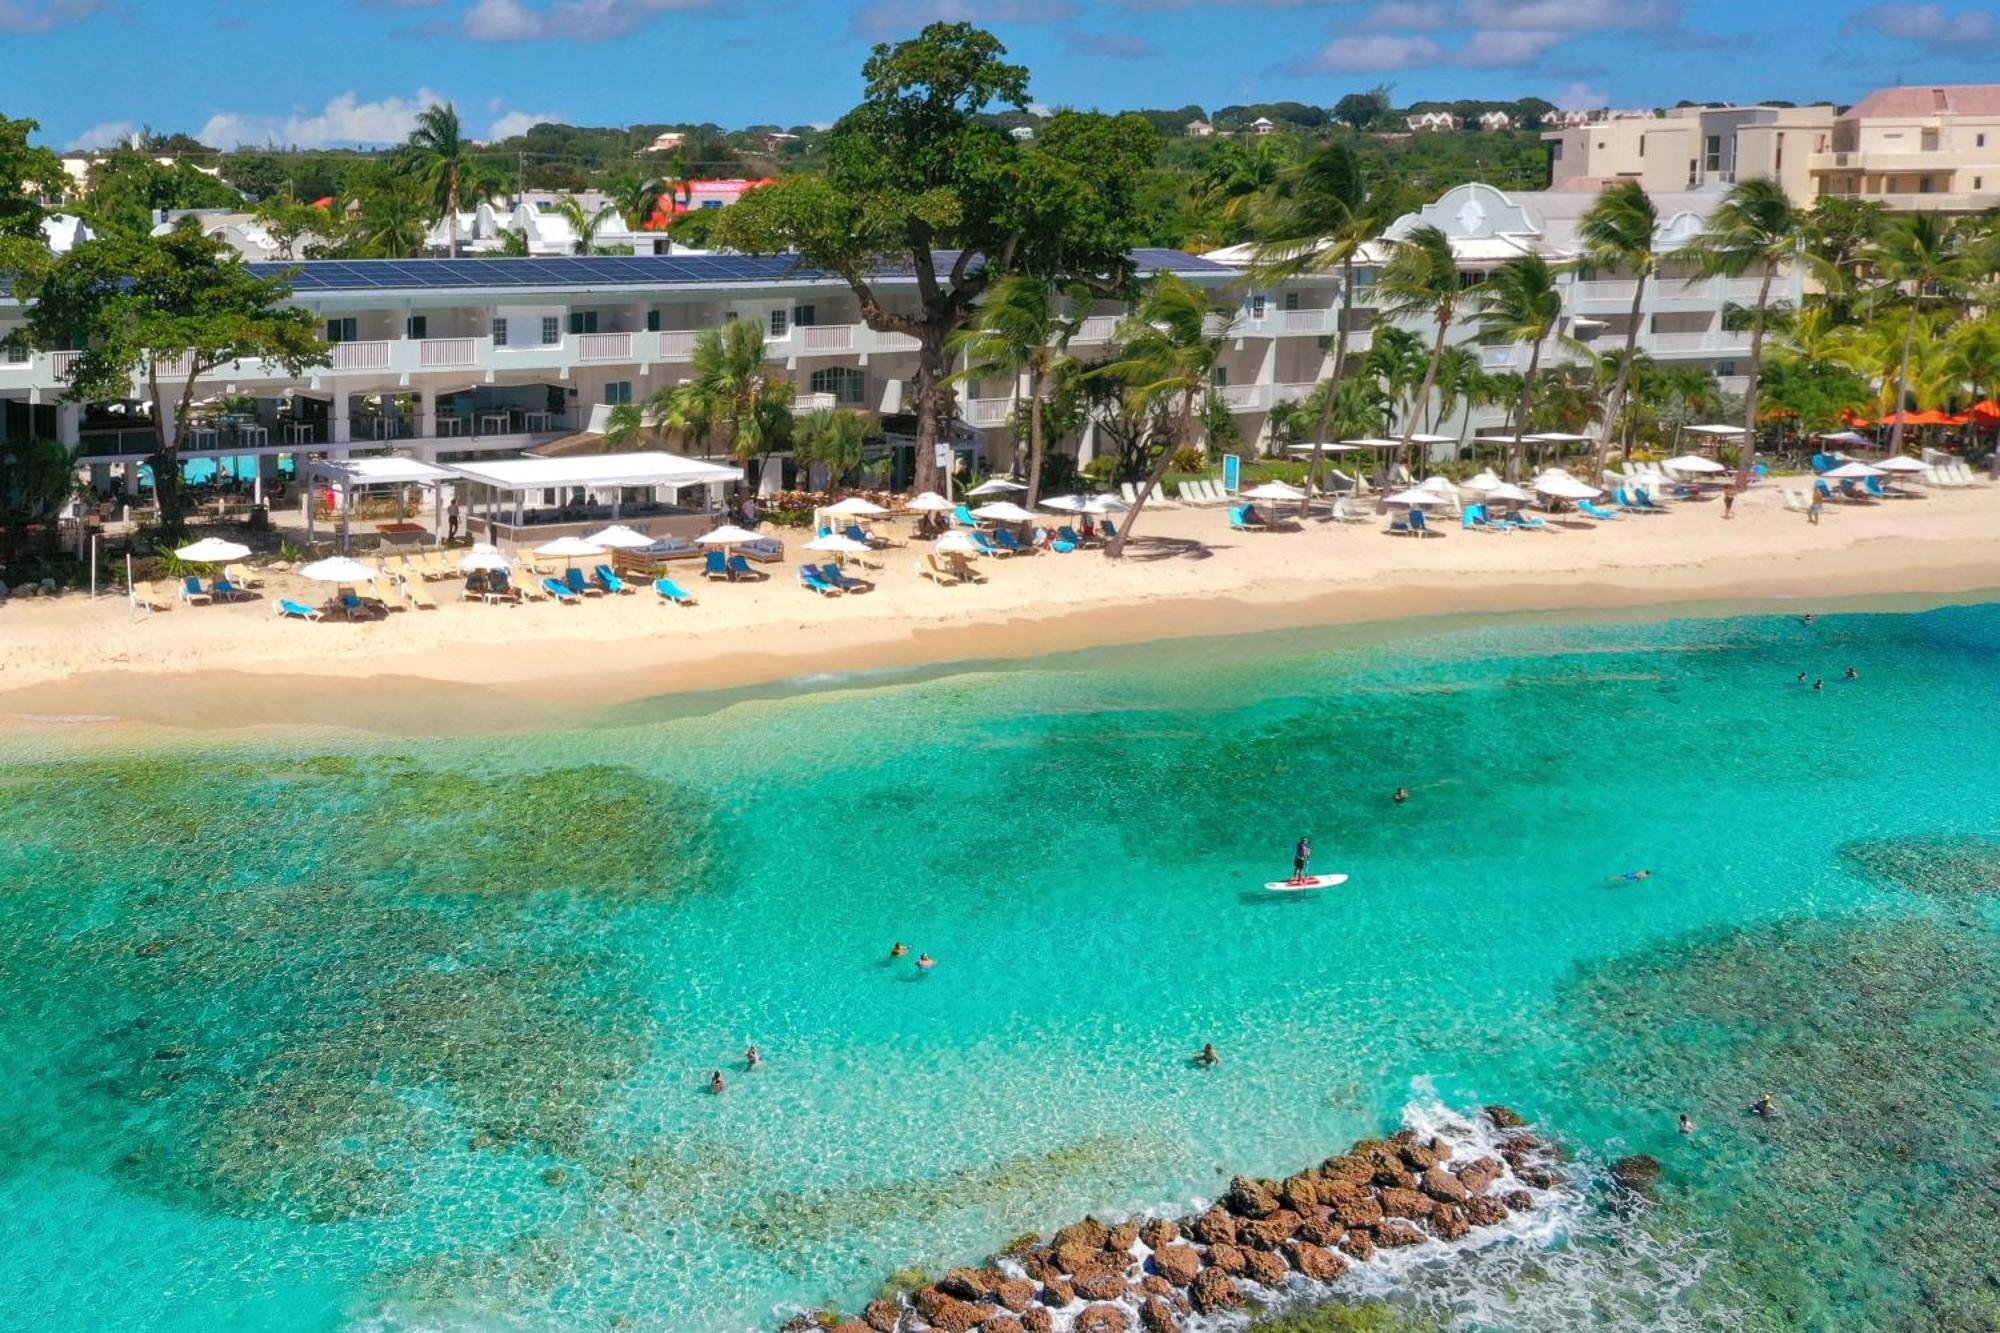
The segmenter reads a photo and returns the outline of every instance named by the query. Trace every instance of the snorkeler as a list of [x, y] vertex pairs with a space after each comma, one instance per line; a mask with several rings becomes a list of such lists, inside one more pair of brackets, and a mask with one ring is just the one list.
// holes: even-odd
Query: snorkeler
[[1642, 881], [1650, 878], [1653, 872], [1649, 870], [1638, 870], [1625, 872], [1607, 877], [1607, 882], [1631, 882]]
[[1694, 1123], [1686, 1113], [1681, 1113], [1678, 1119], [1679, 1132], [1684, 1135], [1691, 1135], [1695, 1128]]
[[1771, 1094], [1766, 1091], [1754, 1102], [1747, 1108], [1750, 1112], [1766, 1119], [1772, 1118], [1777, 1115], [1777, 1109]]
[[1858, 673], [1856, 669], [1850, 666], [1846, 669], [1844, 678], [1849, 681], [1858, 679]]

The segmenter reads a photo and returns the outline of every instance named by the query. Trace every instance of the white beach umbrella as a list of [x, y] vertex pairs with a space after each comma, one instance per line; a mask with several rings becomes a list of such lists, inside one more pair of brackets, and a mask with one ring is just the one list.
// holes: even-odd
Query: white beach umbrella
[[1858, 462], [1850, 462], [1821, 474], [1822, 478], [1839, 480], [1860, 479], [1885, 475], [1881, 468]]
[[1024, 492], [1028, 489], [1026, 485], [1001, 478], [994, 478], [968, 490], [965, 494], [972, 497]]
[[839, 533], [831, 533], [804, 543], [803, 549], [810, 551], [831, 553], [843, 555], [868, 553], [871, 549], [867, 544], [856, 541]]
[[1127, 512], [1132, 507], [1118, 496], [1104, 493], [1083, 497], [1079, 512], [1095, 515], [1101, 515]]
[[565, 536], [551, 541], [535, 548], [536, 554], [571, 559], [605, 554], [605, 548], [589, 540], [573, 536]]
[[1553, 431], [1535, 433], [1524, 437], [1527, 441], [1541, 443], [1577, 443], [1590, 442], [1594, 437], [1568, 432]]
[[1009, 501], [998, 501], [983, 505], [972, 511], [974, 517], [996, 522], [1015, 523], [1025, 523], [1034, 521], [1035, 514]]
[[1081, 512], [1087, 501], [1086, 497], [1075, 494], [1052, 497], [1046, 497], [1038, 502], [1042, 507], [1064, 512]]
[[822, 510], [823, 513], [848, 517], [874, 517], [887, 514], [889, 510], [857, 495], [840, 501]]
[[1551, 473], [1537, 478], [1532, 485], [1538, 493], [1557, 498], [1575, 500], [1593, 499], [1602, 494], [1601, 489], [1579, 481], [1566, 474], [1559, 475]]
[[1723, 465], [1704, 456], [1689, 454], [1665, 460], [1663, 467], [1683, 472], [1714, 474], [1722, 473], [1728, 471]]
[[1300, 442], [1287, 445], [1288, 452], [1310, 454], [1314, 452], [1336, 453], [1359, 452], [1363, 446], [1349, 443], [1335, 442], [1314, 443], [1310, 442]]
[[962, 530], [954, 530], [941, 535], [933, 545], [937, 552], [954, 552], [976, 556], [984, 554], [968, 533]]
[[458, 568], [468, 573], [480, 571], [493, 572], [504, 572], [510, 568], [509, 562], [496, 550], [486, 550], [474, 549], [462, 557], [458, 562]]
[[243, 559], [251, 553], [250, 547], [214, 537], [208, 537], [176, 550], [175, 555], [180, 559], [196, 563], [219, 563]]
[[1906, 455], [1892, 455], [1873, 465], [1882, 472], [1912, 474], [1924, 472], [1926, 465], [1919, 460]]
[[1485, 501], [1492, 502], [1525, 503], [1533, 498], [1529, 492], [1517, 486], [1503, 482], [1485, 489]]
[[758, 534], [735, 525], [724, 525], [695, 539], [697, 544], [705, 546], [727, 547], [761, 540]]
[[311, 581], [341, 584], [350, 584], [372, 580], [377, 576], [377, 570], [372, 566], [345, 556], [335, 556], [309, 564], [297, 570], [299, 576]]
[[1459, 484], [1462, 489], [1478, 492], [1488, 492], [1504, 484], [1500, 478], [1488, 468], [1473, 477]]
[[653, 545], [655, 539], [624, 525], [613, 525], [591, 535], [583, 540], [601, 547], [615, 549], [634, 549]]
[[1267, 500], [1277, 502], [1300, 502], [1306, 499], [1305, 492], [1280, 481], [1268, 481], [1251, 489], [1239, 492], [1239, 499], [1254, 500]]
[[1825, 442], [1858, 446], [1872, 447], [1875, 443], [1869, 436], [1853, 430], [1843, 430], [1843, 431], [1819, 434], [1813, 437]]
[[1684, 428], [1686, 432], [1699, 435], [1719, 437], [1739, 435], [1743, 433], [1743, 428], [1739, 426], [1716, 423], [1689, 425]]
[[951, 512], [955, 507], [953, 502], [931, 491], [926, 491], [911, 498], [904, 504], [903, 509], [918, 512]]
[[1412, 488], [1386, 498], [1384, 503], [1406, 505], [1414, 507], [1436, 506], [1447, 504], [1447, 499], [1433, 491], [1417, 488]]

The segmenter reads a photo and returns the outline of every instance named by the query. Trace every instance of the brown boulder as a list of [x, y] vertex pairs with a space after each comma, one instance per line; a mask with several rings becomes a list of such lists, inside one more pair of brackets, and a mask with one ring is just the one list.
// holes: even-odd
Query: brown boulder
[[1375, 1197], [1364, 1197], [1335, 1206], [1335, 1216], [1342, 1225], [1348, 1228], [1373, 1225], [1381, 1220], [1384, 1215], [1381, 1205]]
[[1237, 1237], [1236, 1219], [1218, 1207], [1213, 1207], [1192, 1222], [1191, 1232], [1196, 1241], [1207, 1245], [1234, 1244]]
[[1532, 1135], [1524, 1133], [1510, 1135], [1501, 1142], [1503, 1149], [1521, 1153], [1526, 1153], [1534, 1151], [1542, 1146], [1540, 1140]]
[[1552, 1189], [1564, 1183], [1565, 1177], [1560, 1173], [1544, 1167], [1529, 1166], [1517, 1169], [1516, 1174], [1523, 1184], [1536, 1189]]
[[1454, 1150], [1451, 1144], [1440, 1137], [1433, 1137], [1427, 1145], [1435, 1158], [1441, 1162], [1450, 1160], [1453, 1156]]
[[895, 1333], [900, 1317], [900, 1308], [895, 1301], [884, 1298], [869, 1302], [863, 1311], [862, 1319], [865, 1324], [876, 1333]]
[[1151, 1260], [1155, 1272], [1177, 1287], [1185, 1287], [1191, 1283], [1201, 1268], [1201, 1258], [1191, 1246], [1173, 1244], [1161, 1248], [1152, 1255]]
[[1400, 1219], [1388, 1219], [1375, 1229], [1375, 1242], [1379, 1247], [1388, 1248], [1398, 1247], [1421, 1243], [1426, 1239], [1423, 1233], [1408, 1222]]
[[1105, 1250], [1128, 1253], [1139, 1237], [1140, 1227], [1137, 1222], [1128, 1220], [1111, 1228], [1104, 1245]]
[[1003, 1275], [996, 1272], [959, 1267], [949, 1270], [936, 1284], [937, 1288], [948, 1295], [969, 1301], [983, 1301], [992, 1296]]
[[1284, 1259], [1277, 1253], [1265, 1250], [1245, 1250], [1247, 1269], [1245, 1276], [1266, 1287], [1279, 1289], [1286, 1283], [1290, 1270]]
[[1158, 1250], [1175, 1242], [1179, 1236], [1179, 1229], [1174, 1221], [1166, 1219], [1151, 1219], [1139, 1229], [1138, 1237], [1149, 1249]]
[[1395, 1188], [1414, 1189], [1417, 1185], [1417, 1178], [1403, 1167], [1399, 1161], [1393, 1164], [1378, 1166], [1373, 1175], [1372, 1182], [1377, 1188]]
[[1457, 1173], [1457, 1179], [1463, 1190], [1471, 1194], [1482, 1194], [1503, 1175], [1504, 1169], [1501, 1162], [1491, 1157], [1482, 1157], [1461, 1167]]
[[1299, 1239], [1307, 1243], [1322, 1246], [1329, 1246], [1337, 1243], [1344, 1229], [1336, 1219], [1328, 1218], [1309, 1218], [1302, 1222], [1298, 1234]]
[[1355, 1184], [1364, 1184], [1372, 1177], [1375, 1165], [1350, 1154], [1328, 1158], [1318, 1170], [1322, 1185], [1331, 1182], [1345, 1182]]
[[1468, 1199], [1462, 1206], [1464, 1214], [1472, 1226], [1493, 1226], [1505, 1221], [1508, 1215], [1507, 1207], [1498, 1200], [1483, 1196], [1475, 1196]]
[[1069, 1282], [1061, 1277], [1050, 1277], [1042, 1282], [1041, 1297], [1043, 1304], [1057, 1308], [1068, 1306], [1075, 1298], [1074, 1292]]
[[1209, 1266], [1218, 1269], [1225, 1274], [1240, 1275], [1247, 1270], [1246, 1251], [1237, 1246], [1219, 1244], [1210, 1247], [1208, 1256]]
[[1391, 1165], [1399, 1161], [1396, 1145], [1385, 1139], [1360, 1140], [1352, 1146], [1347, 1155], [1376, 1167]]
[[[860, 1319], [847, 1319], [833, 1326], [832, 1333], [871, 1333], [870, 1326]], [[992, 1330], [990, 1322], [985, 1328]]]
[[1023, 1325], [1019, 1319], [1011, 1315], [998, 1315], [980, 1326], [980, 1333], [1024, 1333]]
[[1296, 1233], [1302, 1220], [1298, 1214], [1288, 1209], [1280, 1209], [1264, 1219], [1240, 1223], [1238, 1227], [1238, 1243], [1245, 1246], [1268, 1250], [1276, 1249]]
[[1060, 1272], [1072, 1275], [1084, 1268], [1102, 1264], [1105, 1256], [1101, 1247], [1084, 1245], [1076, 1243], [1067, 1243], [1056, 1246], [1053, 1257], [1055, 1265]]
[[1658, 1159], [1646, 1154], [1640, 1154], [1620, 1159], [1609, 1168], [1612, 1178], [1623, 1187], [1636, 1193], [1650, 1194], [1660, 1179], [1663, 1171], [1662, 1165]]
[[1080, 1270], [1072, 1277], [1070, 1285], [1077, 1295], [1088, 1301], [1104, 1301], [1115, 1300], [1125, 1295], [1126, 1285], [1123, 1276], [1106, 1267], [1092, 1265]]
[[1090, 1249], [1103, 1249], [1110, 1234], [1110, 1228], [1092, 1216], [1058, 1230], [1052, 1239], [1052, 1247], [1059, 1248], [1066, 1245], [1075, 1245]]
[[1221, 1201], [1223, 1208], [1240, 1217], [1254, 1219], [1266, 1218], [1280, 1209], [1279, 1201], [1267, 1182], [1239, 1175], [1233, 1178]]
[[1140, 1279], [1137, 1289], [1140, 1293], [1158, 1298], [1163, 1301], [1176, 1313], [1186, 1313], [1191, 1308], [1187, 1296], [1159, 1274], [1149, 1273]]
[[1051, 1277], [1060, 1276], [1061, 1271], [1056, 1265], [1052, 1252], [1045, 1246], [1035, 1246], [1019, 1255], [1018, 1261], [1028, 1277], [1037, 1282], [1047, 1281]]
[[993, 1295], [1004, 1308], [1017, 1313], [1024, 1310], [1034, 1303], [1036, 1292], [1035, 1284], [1027, 1280], [1008, 1278], [996, 1284]]
[[1460, 1202], [1469, 1196], [1469, 1187], [1442, 1166], [1433, 1166], [1424, 1173], [1421, 1189], [1436, 1200], [1448, 1202]]
[[1414, 1219], [1428, 1216], [1436, 1205], [1424, 1194], [1413, 1190], [1397, 1189], [1384, 1189], [1379, 1196], [1380, 1208], [1385, 1216]]
[[1237, 1307], [1243, 1303], [1244, 1297], [1240, 1287], [1231, 1277], [1216, 1268], [1212, 1267], [1203, 1270], [1192, 1286], [1190, 1294], [1195, 1310], [1204, 1314]]
[[1319, 1192], [1322, 1205], [1337, 1209], [1344, 1204], [1372, 1196], [1373, 1188], [1368, 1180], [1356, 1181], [1341, 1179], [1322, 1181]]
[[997, 1312], [992, 1306], [967, 1302], [951, 1296], [934, 1287], [928, 1287], [917, 1293], [913, 1301], [920, 1314], [940, 1333], [965, 1333], [981, 1324]]
[[1457, 1240], [1467, 1234], [1471, 1228], [1467, 1214], [1456, 1204], [1444, 1203], [1438, 1205], [1428, 1220], [1428, 1227], [1432, 1234], [1442, 1240]]
[[1173, 1309], [1163, 1298], [1153, 1296], [1146, 1299], [1140, 1306], [1140, 1321], [1143, 1327], [1151, 1333], [1178, 1333], [1179, 1322]]
[[1087, 1306], [1078, 1316], [1072, 1326], [1075, 1333], [1126, 1333], [1130, 1326], [1130, 1319], [1126, 1311], [1119, 1306], [1107, 1303], [1098, 1303]]
[[1305, 1277], [1316, 1282], [1332, 1282], [1345, 1272], [1347, 1266], [1343, 1260], [1323, 1247], [1309, 1242], [1299, 1241], [1292, 1244], [1288, 1251], [1292, 1264]]
[[1357, 1261], [1366, 1262], [1372, 1258], [1375, 1249], [1371, 1230], [1357, 1228], [1348, 1230], [1338, 1243], [1341, 1250]]
[[1497, 1128], [1504, 1130], [1519, 1128], [1528, 1123], [1524, 1117], [1509, 1108], [1499, 1105], [1490, 1105], [1483, 1108], [1484, 1113], [1489, 1121]]
[[1303, 1215], [1309, 1213], [1320, 1201], [1319, 1187], [1320, 1182], [1311, 1175], [1300, 1173], [1287, 1178], [1281, 1184], [1278, 1192], [1281, 1203], [1287, 1208]]
[[1025, 1333], [1053, 1333], [1053, 1317], [1049, 1309], [1039, 1306], [1034, 1306], [1023, 1312], [1019, 1318]]
[[1525, 1211], [1534, 1211], [1537, 1205], [1533, 1196], [1524, 1190], [1517, 1190], [1508, 1193], [1502, 1197], [1502, 1201], [1508, 1209], [1518, 1212]]

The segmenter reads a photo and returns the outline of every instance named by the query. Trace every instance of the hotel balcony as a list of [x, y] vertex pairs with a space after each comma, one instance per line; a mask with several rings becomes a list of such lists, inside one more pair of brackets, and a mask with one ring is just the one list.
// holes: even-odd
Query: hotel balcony
[[1267, 411], [1277, 403], [1302, 401], [1312, 393], [1317, 384], [1310, 382], [1227, 385], [1219, 386], [1215, 391], [1225, 405], [1233, 412], [1245, 413]]
[[1231, 331], [1238, 337], [1329, 336], [1334, 332], [1338, 311], [1332, 308], [1305, 308], [1289, 310], [1268, 309], [1261, 318], [1246, 317], [1238, 322]]
[[[1656, 276], [1648, 280], [1642, 309], [1674, 307], [1698, 308], [1730, 302], [1746, 305], [1756, 300], [1761, 283], [1761, 277], [1699, 279], [1691, 281], [1672, 276]], [[1569, 287], [1572, 308], [1601, 314], [1630, 310], [1634, 294], [1634, 279], [1579, 280]], [[1781, 277], [1773, 283], [1774, 295], [1788, 288], [1786, 280]]]

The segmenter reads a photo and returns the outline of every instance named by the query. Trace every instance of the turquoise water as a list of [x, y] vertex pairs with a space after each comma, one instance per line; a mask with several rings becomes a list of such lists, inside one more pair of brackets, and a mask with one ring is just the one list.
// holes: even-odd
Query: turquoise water
[[[1333, 630], [1139, 648], [618, 709], [579, 726], [522, 736], [388, 741], [303, 733], [138, 750], [0, 739], [0, 1328], [767, 1328], [798, 1305], [858, 1305], [891, 1270], [962, 1262], [1089, 1212], [1185, 1206], [1239, 1171], [1282, 1174], [1394, 1125], [1413, 1107], [1514, 1104], [1592, 1165], [1644, 1150], [1667, 1166], [1657, 1206], [1611, 1213], [1588, 1195], [1560, 1232], [1357, 1283], [1480, 1327], [1987, 1328], [2000, 1240], [1992, 1126], [2000, 1104], [2000, 943], [1987, 891], [2000, 882], [2000, 727], [1993, 705], [2000, 605], [1919, 613], [1425, 629], [1384, 643]], [[1303, 832], [1348, 886], [1322, 895], [1263, 895]], [[928, 976], [885, 955], [897, 939], [940, 959]], [[1767, 1125], [1739, 1109], [1768, 1088], [1786, 1113]], [[1224, 1055], [1214, 1071], [1184, 1063], [1204, 1040]]]

